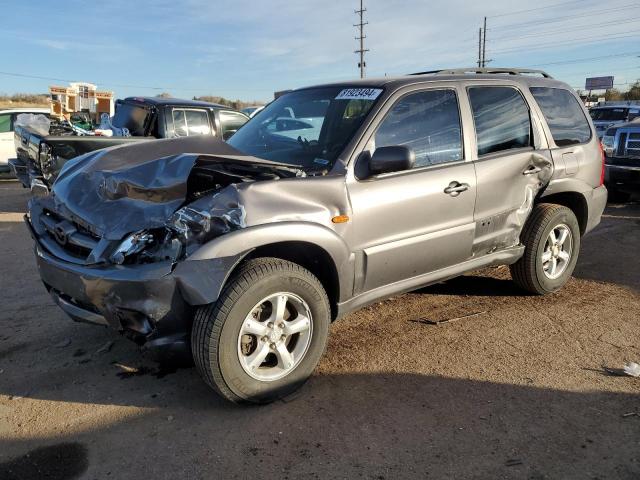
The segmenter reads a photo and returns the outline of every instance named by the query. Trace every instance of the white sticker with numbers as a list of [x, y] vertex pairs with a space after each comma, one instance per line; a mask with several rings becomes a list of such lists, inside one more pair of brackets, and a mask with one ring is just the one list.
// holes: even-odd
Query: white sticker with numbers
[[369, 88], [348, 88], [343, 90], [334, 98], [337, 100], [375, 100], [379, 96], [383, 89]]

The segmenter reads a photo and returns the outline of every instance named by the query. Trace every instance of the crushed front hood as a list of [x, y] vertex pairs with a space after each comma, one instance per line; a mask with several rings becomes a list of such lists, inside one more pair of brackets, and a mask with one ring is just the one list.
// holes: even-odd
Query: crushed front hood
[[103, 238], [117, 240], [134, 231], [162, 227], [173, 213], [181, 207], [187, 198], [187, 181], [196, 161], [205, 157], [207, 162], [236, 163], [278, 167], [282, 165], [246, 155], [214, 137], [206, 136], [195, 136], [176, 139], [161, 140], [104, 149], [78, 157], [66, 164], [54, 184], [52, 192], [56, 210], [65, 217], [75, 220]]

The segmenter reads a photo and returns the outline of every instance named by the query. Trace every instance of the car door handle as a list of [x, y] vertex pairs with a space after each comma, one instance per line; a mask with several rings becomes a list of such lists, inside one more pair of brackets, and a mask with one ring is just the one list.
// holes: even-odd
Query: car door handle
[[538, 173], [542, 171], [542, 168], [535, 166], [531, 165], [533, 166], [529, 166], [524, 172], [523, 170], [523, 175], [530, 175]]
[[469, 185], [455, 181], [453, 181], [444, 189], [444, 193], [454, 197], [459, 195], [460, 193], [465, 191], [469, 189]]

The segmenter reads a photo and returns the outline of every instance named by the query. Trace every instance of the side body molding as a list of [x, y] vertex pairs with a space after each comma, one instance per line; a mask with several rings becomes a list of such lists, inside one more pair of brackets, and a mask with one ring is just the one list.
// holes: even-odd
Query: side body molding
[[314, 245], [323, 249], [333, 261], [340, 283], [339, 301], [344, 301], [352, 296], [353, 292], [354, 264], [354, 258], [344, 240], [332, 230], [319, 224], [299, 221], [287, 221], [275, 223], [265, 224], [249, 227], [231, 232], [215, 239], [203, 245], [186, 259], [185, 265], [194, 262], [208, 262], [226, 259], [234, 259], [229, 262], [225, 262], [228, 267], [226, 275], [215, 293], [215, 298], [211, 297], [212, 291], [207, 296], [210, 303], [216, 300], [231, 270], [254, 249], [264, 246], [284, 242], [302, 242]]

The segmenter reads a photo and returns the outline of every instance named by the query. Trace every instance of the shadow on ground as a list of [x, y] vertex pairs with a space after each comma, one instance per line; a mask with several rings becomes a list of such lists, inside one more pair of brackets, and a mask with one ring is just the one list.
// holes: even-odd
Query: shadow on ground
[[640, 246], [640, 204], [636, 203], [628, 204], [612, 204], [608, 205], [600, 225], [592, 232], [583, 238], [579, 260], [574, 273], [574, 277], [587, 279], [617, 284], [640, 291], [640, 261], [638, 257], [638, 246]]
[[[594, 392], [581, 393], [425, 375], [391, 374], [315, 376], [296, 398], [262, 407], [244, 407], [227, 404], [207, 390], [189, 370], [174, 377], [174, 394], [161, 397], [152, 410], [145, 410], [133, 417], [102, 428], [88, 428], [75, 435], [61, 434], [53, 438], [23, 441], [2, 440], [0, 452], [15, 451], [15, 456], [0, 465], [0, 479], [38, 478], [45, 457], [50, 479], [71, 479], [86, 470], [86, 478], [121, 478], [120, 473], [127, 472], [127, 477], [174, 478], [245, 478], [259, 470], [263, 478], [525, 478], [638, 478], [640, 474], [640, 416], [623, 416], [638, 409], [638, 395]], [[79, 386], [67, 400], [82, 402], [96, 401], [87, 386]], [[131, 403], [148, 404], [154, 403], [131, 398]], [[612, 377], [611, 382], [627, 382], [632, 380]], [[120, 384], [129, 396], [131, 385]], [[122, 395], [116, 387], [113, 396]]]

